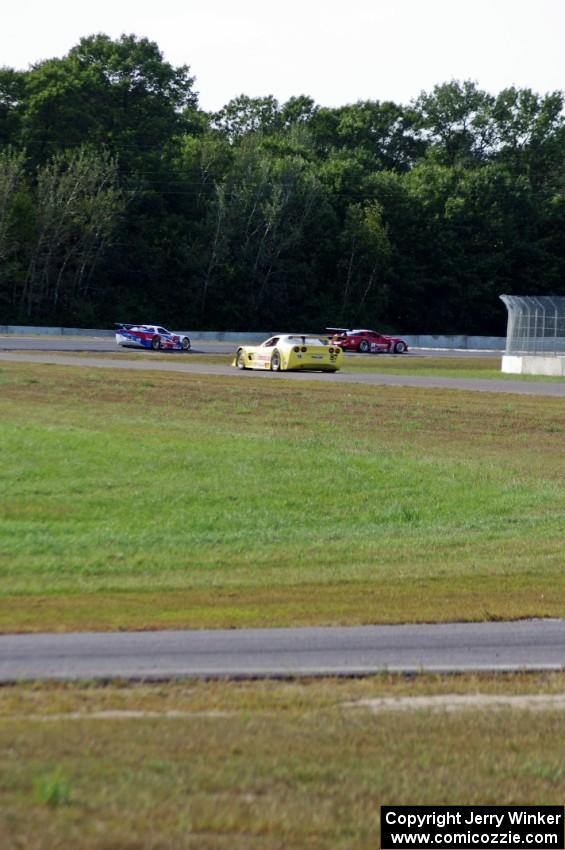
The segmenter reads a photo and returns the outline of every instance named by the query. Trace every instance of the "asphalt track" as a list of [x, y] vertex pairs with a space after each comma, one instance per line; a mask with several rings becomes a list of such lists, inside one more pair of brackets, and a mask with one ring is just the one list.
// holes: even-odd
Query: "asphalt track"
[[36, 679], [100, 679], [241, 678], [313, 676], [363, 676], [385, 671], [397, 673], [544, 670], [565, 670], [565, 620], [529, 620], [510, 622], [270, 629], [208, 630], [155, 632], [0, 635], [0, 683]]
[[[0, 336], [0, 350], [11, 351], [48, 351], [88, 353], [110, 352], [120, 356], [133, 353], [143, 357], [152, 353], [142, 349], [118, 347], [113, 335], [104, 337], [72, 336], [39, 334], [24, 336], [8, 334]], [[402, 357], [441, 356], [491, 356], [501, 356], [502, 352], [492, 350], [434, 349], [414, 348]], [[237, 345], [234, 341], [216, 340], [197, 340], [193, 341], [193, 353], [204, 354], [223, 354], [235, 352]], [[181, 352], [169, 352], [173, 356], [186, 356]]]
[[30, 362], [71, 366], [87, 366], [91, 368], [126, 369], [147, 371], [178, 372], [197, 375], [215, 375], [236, 377], [242, 380], [281, 380], [318, 381], [379, 386], [400, 386], [418, 388], [447, 389], [558, 397], [565, 397], [565, 381], [556, 382], [526, 381], [507, 379], [488, 379], [433, 377], [371, 373], [348, 373], [343, 371], [333, 374], [325, 374], [313, 372], [288, 372], [280, 373], [237, 370], [229, 366], [190, 362], [191, 355], [173, 351], [169, 360], [152, 358], [152, 352], [139, 352], [139, 357], [132, 359], [121, 356], [100, 358], [84, 356], [79, 357], [45, 351], [2, 351], [0, 353], [0, 361]]

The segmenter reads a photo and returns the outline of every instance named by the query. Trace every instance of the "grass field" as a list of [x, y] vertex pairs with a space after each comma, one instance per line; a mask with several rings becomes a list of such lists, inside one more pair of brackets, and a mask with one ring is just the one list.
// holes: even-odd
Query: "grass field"
[[435, 390], [337, 385], [329, 379], [308, 383], [154, 373], [4, 363], [0, 371], [3, 497], [0, 513], [0, 628], [4, 630], [91, 629], [400, 622], [555, 616], [565, 614], [563, 551], [565, 413], [560, 399]]

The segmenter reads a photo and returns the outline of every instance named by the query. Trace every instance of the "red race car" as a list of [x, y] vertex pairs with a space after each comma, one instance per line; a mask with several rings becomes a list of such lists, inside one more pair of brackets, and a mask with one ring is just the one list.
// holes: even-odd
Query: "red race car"
[[357, 351], [363, 353], [370, 353], [385, 352], [399, 354], [406, 352], [408, 348], [407, 342], [403, 339], [385, 335], [373, 330], [361, 329], [325, 328], [331, 335], [331, 343], [339, 346], [345, 351]]

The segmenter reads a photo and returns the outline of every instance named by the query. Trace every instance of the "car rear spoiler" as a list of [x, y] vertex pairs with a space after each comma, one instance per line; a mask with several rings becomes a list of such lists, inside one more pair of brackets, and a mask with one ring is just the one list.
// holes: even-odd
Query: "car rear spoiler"
[[115, 328], [122, 328], [126, 330], [128, 330], [135, 326], [132, 324], [118, 323], [114, 323]]
[[327, 339], [327, 336], [322, 334], [292, 334], [287, 336], [287, 340], [300, 341], [302, 345], [307, 344], [307, 340], [311, 339], [316, 340], [323, 340]]
[[327, 326], [326, 331], [333, 333], [346, 333], [350, 330], [347, 328], [336, 328], [328, 327]]

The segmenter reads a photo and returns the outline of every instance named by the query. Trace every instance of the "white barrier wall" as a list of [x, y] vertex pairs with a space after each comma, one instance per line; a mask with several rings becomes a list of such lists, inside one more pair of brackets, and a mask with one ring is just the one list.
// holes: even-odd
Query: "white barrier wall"
[[565, 356], [523, 355], [508, 355], [504, 354], [502, 358], [501, 372], [515, 374], [533, 375], [554, 376], [561, 377], [565, 376]]

